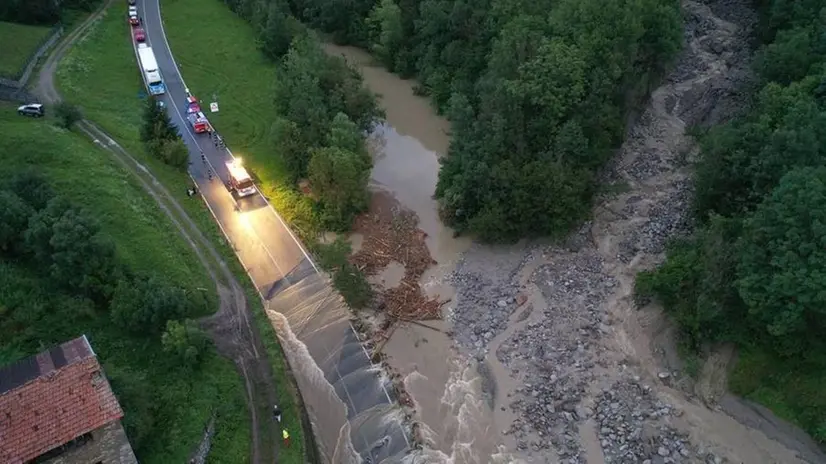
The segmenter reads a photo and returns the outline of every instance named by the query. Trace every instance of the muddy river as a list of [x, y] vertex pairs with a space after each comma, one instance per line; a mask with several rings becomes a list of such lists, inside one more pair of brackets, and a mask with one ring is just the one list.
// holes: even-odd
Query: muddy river
[[[415, 212], [419, 218], [419, 227], [427, 234], [426, 243], [437, 264], [422, 276], [421, 286], [429, 296], [444, 300], [456, 297], [446, 277], [454, 270], [460, 256], [472, 244], [467, 237], [454, 237], [453, 231], [443, 225], [438, 216], [437, 203], [433, 198], [439, 171], [439, 160], [448, 150], [450, 125], [447, 120], [437, 115], [429, 100], [414, 94], [415, 81], [402, 79], [376, 64], [367, 53], [359, 49], [328, 44], [324, 47], [329, 54], [343, 57], [362, 72], [366, 85], [379, 96], [380, 104], [386, 113], [386, 120], [371, 136], [370, 143], [374, 153], [374, 166], [371, 178], [371, 188], [391, 193], [403, 206]], [[507, 444], [501, 434], [511, 419], [494, 414], [493, 405], [482, 396], [482, 380], [473, 361], [460, 353], [445, 333], [450, 329], [447, 321], [431, 322], [440, 332], [408, 324], [397, 328], [383, 350], [392, 368], [403, 376], [406, 389], [414, 401], [423, 437], [430, 449], [419, 453], [417, 462], [471, 463], [514, 462], [500, 450]], [[401, 278], [404, 270], [391, 264], [375, 283], [391, 286]], [[453, 301], [444, 306], [443, 312], [446, 317], [452, 309]], [[507, 374], [502, 370], [503, 382], [507, 382]]]
[[[327, 45], [327, 53], [345, 58], [362, 72], [367, 86], [377, 94], [388, 119], [371, 136], [374, 159], [372, 188], [390, 193], [404, 206], [418, 214], [429, 251], [437, 263], [419, 282], [428, 295], [451, 301], [443, 307], [444, 320], [434, 330], [409, 324], [398, 326], [383, 349], [391, 369], [400, 373], [413, 403], [427, 449], [402, 457], [405, 463], [687, 462], [691, 463], [728, 462], [766, 463], [826, 462], [826, 458], [804, 434], [753, 405], [725, 394], [725, 373], [731, 357], [711, 356], [695, 385], [670, 358], [677, 358], [669, 321], [654, 304], [638, 311], [632, 295], [636, 273], [660, 262], [667, 238], [689, 229], [690, 157], [696, 156], [697, 145], [685, 129], [703, 122], [718, 124], [739, 105], [740, 86], [748, 80], [748, 48], [753, 12], [747, 0], [701, 2], [683, 0], [686, 43], [671, 73], [653, 93], [643, 115], [628, 134], [606, 180], [628, 186], [626, 192], [603, 196], [590, 221], [560, 245], [535, 243], [486, 248], [458, 238], [440, 222], [433, 197], [440, 162], [449, 145], [449, 123], [435, 114], [428, 100], [414, 95], [415, 82], [403, 80], [379, 67], [362, 50]], [[393, 262], [373, 281], [386, 287], [397, 285], [404, 272], [400, 263]], [[737, 24], [718, 18], [715, 9], [739, 20]]]

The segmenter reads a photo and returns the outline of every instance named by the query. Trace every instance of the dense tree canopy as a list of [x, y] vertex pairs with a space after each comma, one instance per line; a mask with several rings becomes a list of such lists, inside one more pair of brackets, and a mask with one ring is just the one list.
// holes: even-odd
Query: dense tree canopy
[[166, 323], [166, 328], [161, 338], [164, 352], [176, 357], [183, 366], [195, 367], [200, 361], [209, 347], [209, 340], [204, 332], [197, 327], [193, 321], [188, 320], [182, 321], [171, 320]]
[[[823, 390], [816, 379], [826, 366], [822, 336], [826, 323], [826, 129], [825, 25], [821, 1], [765, 0], [762, 4], [762, 44], [755, 58], [755, 69], [762, 83], [754, 105], [746, 115], [712, 130], [701, 138], [701, 158], [697, 168], [694, 209], [702, 226], [690, 237], [671, 246], [665, 263], [653, 272], [642, 274], [636, 283], [640, 295], [654, 295], [675, 316], [689, 345], [698, 350], [707, 342], [733, 341], [753, 352], [766, 353], [763, 364], [750, 367], [766, 371], [758, 375], [763, 383], [750, 385], [744, 393], [763, 390], [787, 417], [795, 419], [818, 439], [826, 443], [826, 402], [804, 388]], [[773, 384], [774, 390], [766, 390], [766, 384]]]
[[63, 12], [70, 9], [74, 10], [91, 11], [102, 2], [99, 0], [0, 0], [0, 21], [6, 21], [37, 25], [51, 25], [57, 23], [60, 19]]
[[182, 289], [168, 284], [159, 277], [154, 276], [143, 276], [121, 280], [114, 292], [111, 304], [112, 317], [114, 322], [126, 330], [137, 333], [159, 333], [164, 330], [168, 321], [183, 318], [195, 312], [190, 309], [191, 303], [188, 299], [186, 292]]
[[334, 2], [327, 0], [292, 0], [292, 12], [311, 26], [333, 34], [335, 40], [369, 48], [387, 67], [402, 74], [418, 76], [424, 89], [453, 122], [453, 143], [443, 165], [436, 194], [440, 200], [443, 219], [460, 230], [470, 230], [491, 241], [562, 232], [586, 213], [593, 187], [592, 175], [621, 140], [626, 112], [645, 95], [652, 80], [677, 50], [681, 40], [678, 2], [671, 0], [565, 0], [557, 2], [507, 2], [500, 0], [385, 0], [370, 2]]
[[735, 285], [749, 310], [749, 316], [762, 326], [783, 350], [791, 354], [803, 354], [815, 344], [823, 346], [822, 334], [826, 328], [826, 167], [806, 168], [791, 171], [782, 178], [779, 185], [744, 222], [744, 232], [738, 242], [737, 278]]
[[41, 210], [36, 212], [29, 218], [27, 230], [23, 233], [28, 250], [49, 273], [54, 282], [67, 288], [77, 290], [89, 297], [104, 298], [110, 295], [118, 277], [114, 246], [110, 239], [101, 235], [97, 221], [85, 212], [73, 206], [62, 197], [55, 197]]

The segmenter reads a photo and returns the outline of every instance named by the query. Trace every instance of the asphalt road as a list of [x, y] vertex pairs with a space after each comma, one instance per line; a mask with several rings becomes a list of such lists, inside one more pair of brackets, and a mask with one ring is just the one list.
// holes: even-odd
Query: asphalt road
[[[283, 344], [312, 421], [321, 452], [332, 462], [341, 459], [343, 425], [349, 421], [350, 440], [355, 451], [371, 463], [403, 454], [410, 447], [406, 435], [397, 422], [387, 420], [385, 412], [393, 407], [395, 402], [361, 344], [350, 322], [350, 313], [311, 258], [265, 198], [259, 194], [236, 202], [224, 185], [227, 178], [225, 162], [233, 158], [229, 149], [217, 149], [207, 134], [194, 134], [185, 118], [186, 86], [166, 40], [158, 0], [137, 0], [138, 10], [167, 88], [166, 94], [158, 99], [165, 103], [190, 152], [190, 172], [203, 197], [267, 305], [284, 316], [289, 327], [278, 327], [282, 340], [293, 339]], [[215, 177], [212, 182], [207, 176], [210, 169]], [[191, 92], [198, 97], [198, 89], [191, 88]], [[206, 100], [202, 105], [208, 110]]]

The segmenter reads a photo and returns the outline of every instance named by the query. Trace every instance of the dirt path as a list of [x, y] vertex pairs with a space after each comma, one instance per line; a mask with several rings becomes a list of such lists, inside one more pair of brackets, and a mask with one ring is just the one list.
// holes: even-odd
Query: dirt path
[[[696, 390], [679, 370], [671, 324], [653, 304], [638, 311], [632, 298], [636, 274], [661, 262], [667, 240], [690, 229], [691, 166], [698, 149], [686, 130], [694, 125], [717, 124], [731, 115], [743, 102], [742, 88], [749, 80], [749, 29], [756, 19], [747, 0], [682, 1], [686, 45], [672, 72], [656, 91], [604, 178], [623, 192], [599, 198], [592, 220], [562, 244], [506, 247], [501, 249], [474, 246], [462, 259], [453, 280], [460, 296], [453, 323], [458, 343], [487, 363], [487, 384], [493, 385], [496, 414], [514, 413], [504, 440], [528, 462], [603, 463], [739, 463], [758, 464], [826, 462], [816, 445], [793, 427], [729, 396], [725, 396], [725, 371], [731, 353], [722, 352], [710, 359]], [[525, 308], [518, 308], [508, 297], [501, 305], [493, 304], [503, 295], [524, 294]], [[500, 281], [490, 284], [492, 275], [502, 276]]]
[[[216, 313], [199, 321], [210, 333], [220, 353], [235, 362], [244, 380], [251, 417], [252, 441], [251, 460], [254, 464], [277, 461], [278, 440], [276, 428], [269, 419], [269, 408], [277, 400], [271, 367], [266, 352], [255, 327], [251, 322], [244, 290], [218, 252], [198, 228], [177, 201], [147, 169], [102, 130], [89, 120], [81, 120], [76, 127], [106, 150], [125, 168], [134, 174], [146, 192], [151, 195], [187, 241], [211, 276], [220, 297], [220, 307]], [[61, 98], [55, 87], [55, 73], [60, 61], [72, 44], [89, 32], [94, 23], [115, 0], [109, 0], [101, 9], [94, 13], [70, 34], [61, 40], [42, 67], [35, 92], [46, 104], [59, 102]], [[203, 462], [204, 456], [197, 456], [197, 462]], [[263, 436], [270, 436], [269, 440], [263, 440]]]

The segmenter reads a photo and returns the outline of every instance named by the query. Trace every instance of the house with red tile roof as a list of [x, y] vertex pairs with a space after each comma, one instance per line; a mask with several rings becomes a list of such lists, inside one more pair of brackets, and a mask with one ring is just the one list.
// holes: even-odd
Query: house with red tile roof
[[82, 336], [58, 346], [0, 369], [0, 464], [137, 464], [136, 459], [120, 421], [124, 414], [86, 337]]

